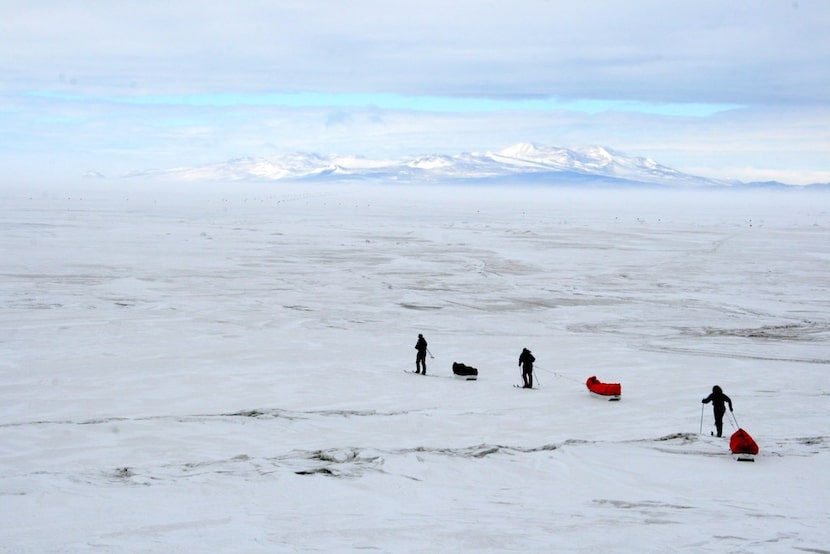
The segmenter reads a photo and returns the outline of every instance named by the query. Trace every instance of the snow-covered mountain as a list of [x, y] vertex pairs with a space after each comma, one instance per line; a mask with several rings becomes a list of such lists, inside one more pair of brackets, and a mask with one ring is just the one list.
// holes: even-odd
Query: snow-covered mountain
[[519, 143], [495, 152], [470, 152], [453, 155], [425, 155], [420, 157], [389, 160], [375, 160], [357, 156], [322, 155], [314, 153], [297, 153], [258, 158], [244, 157], [210, 165], [135, 172], [129, 177], [161, 177], [183, 180], [332, 180], [346, 179], [402, 181], [406, 182], [429, 181], [451, 182], [508, 180], [558, 183], [643, 184], [670, 186], [731, 186], [737, 182], [720, 181], [684, 173], [658, 163], [652, 159], [629, 156], [601, 146], [589, 146], [571, 149], [536, 145], [531, 143]]

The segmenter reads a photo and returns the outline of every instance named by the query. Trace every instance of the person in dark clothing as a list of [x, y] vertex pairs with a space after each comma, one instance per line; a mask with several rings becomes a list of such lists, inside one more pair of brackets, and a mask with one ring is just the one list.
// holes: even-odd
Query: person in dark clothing
[[414, 348], [417, 350], [416, 359], [416, 373], [426, 375], [426, 365], [427, 343], [422, 334], [419, 334], [417, 342]]
[[702, 403], [706, 403], [713, 402], [713, 407], [715, 424], [718, 437], [722, 437], [723, 423], [723, 417], [725, 413], [725, 404], [728, 404], [730, 412], [733, 412], [732, 400], [725, 394], [724, 394], [720, 386], [715, 385], [712, 390], [711, 394], [702, 400]]
[[523, 348], [518, 361], [518, 365], [522, 367], [522, 376], [524, 383], [523, 388], [533, 388], [533, 363], [535, 362], [535, 358], [527, 348]]

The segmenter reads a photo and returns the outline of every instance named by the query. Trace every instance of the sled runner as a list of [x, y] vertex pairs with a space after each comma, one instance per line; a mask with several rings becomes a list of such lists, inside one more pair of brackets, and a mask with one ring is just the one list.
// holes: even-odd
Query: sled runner
[[754, 461], [755, 457], [759, 451], [758, 445], [750, 435], [744, 430], [740, 428], [730, 437], [730, 450], [737, 461]]
[[591, 376], [586, 380], [586, 385], [590, 393], [595, 396], [611, 401], [619, 401], [621, 397], [621, 383], [604, 383], [598, 380], [596, 376]]
[[457, 378], [465, 380], [477, 380], [478, 375], [478, 371], [475, 367], [468, 366], [462, 363], [454, 362], [452, 366], [453, 373]]

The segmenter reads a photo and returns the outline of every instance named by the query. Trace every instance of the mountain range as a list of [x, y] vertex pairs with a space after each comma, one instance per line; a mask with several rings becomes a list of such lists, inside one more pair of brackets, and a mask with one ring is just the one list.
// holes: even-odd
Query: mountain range
[[629, 156], [601, 146], [589, 146], [573, 148], [542, 146], [530, 143], [519, 143], [495, 152], [471, 152], [454, 155], [430, 155], [390, 160], [371, 159], [357, 156], [323, 155], [312, 153], [295, 153], [264, 157], [245, 157], [208, 165], [133, 172], [127, 177], [151, 177], [192, 181], [240, 181], [245, 180], [268, 181], [323, 181], [356, 180], [402, 182], [491, 182], [500, 181], [555, 184], [608, 185], [645, 185], [669, 187], [731, 187], [745, 185], [760, 187], [788, 186], [778, 182], [750, 183], [712, 179], [681, 172], [646, 158]]

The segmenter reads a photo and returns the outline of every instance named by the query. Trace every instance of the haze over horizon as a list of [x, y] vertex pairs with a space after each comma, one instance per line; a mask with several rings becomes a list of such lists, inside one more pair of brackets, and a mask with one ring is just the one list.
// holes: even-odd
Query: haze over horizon
[[830, 4], [816, 0], [707, 2], [571, 2], [527, 1], [510, 4], [485, 4], [464, 0], [448, 5], [431, 0], [390, 4], [367, 0], [346, 5], [335, 1], [223, 4], [179, 0], [162, 4], [139, 2], [65, 4], [53, 1], [0, 6], [0, 159], [8, 178], [74, 178], [92, 170], [110, 176], [154, 167], [195, 166], [241, 157], [301, 151], [380, 158], [495, 150], [523, 141], [567, 147], [595, 144], [652, 159], [683, 172], [711, 178], [805, 184], [830, 181], [830, 54]]

